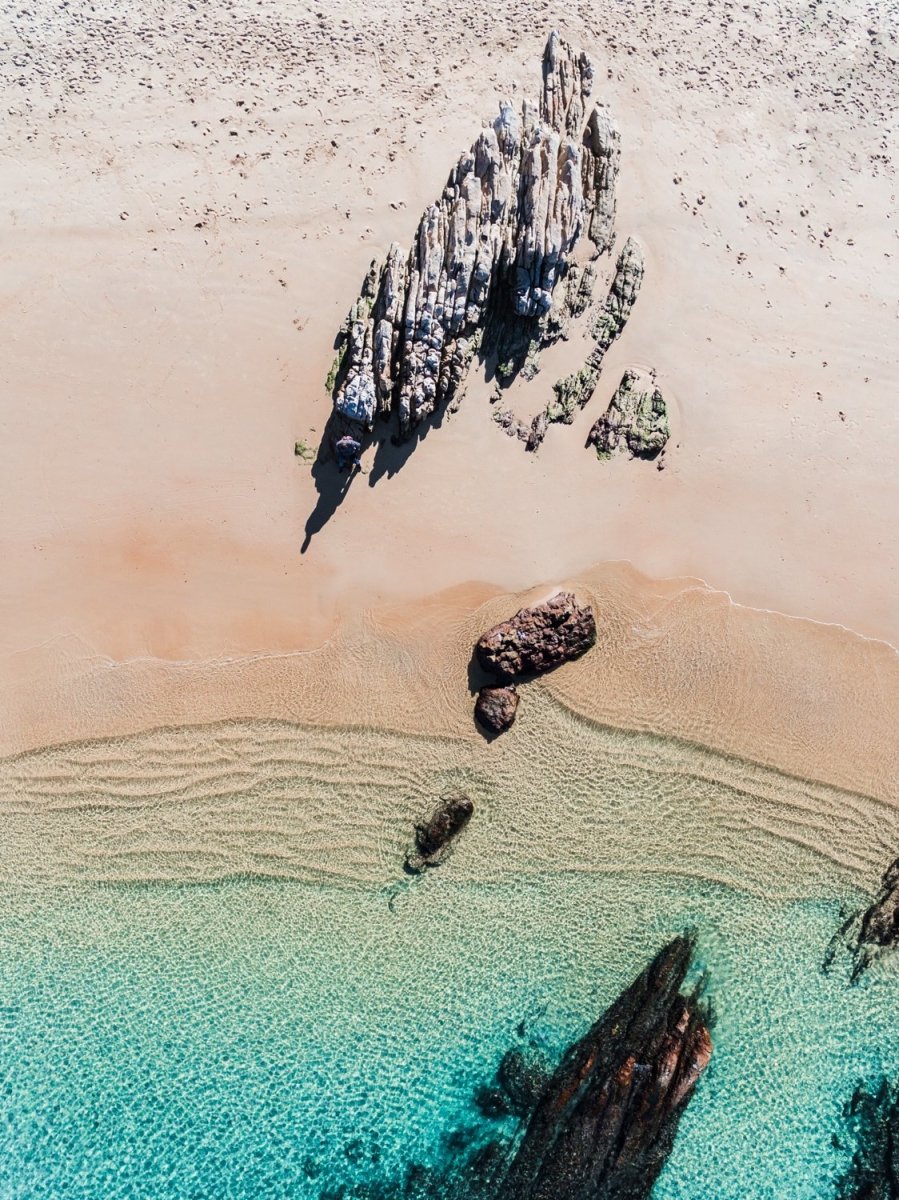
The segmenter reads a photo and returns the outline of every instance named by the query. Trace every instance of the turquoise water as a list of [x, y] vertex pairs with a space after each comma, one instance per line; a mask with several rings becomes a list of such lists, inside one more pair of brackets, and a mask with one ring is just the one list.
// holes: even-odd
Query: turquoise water
[[[591, 726], [533, 690], [514, 733], [496, 743], [412, 738], [370, 730], [324, 731], [263, 722], [183, 729], [49, 750], [0, 763], [0, 1195], [5, 1200], [258, 1200], [277, 1197], [317, 1200], [324, 1190], [399, 1177], [410, 1162], [440, 1163], [450, 1135], [484, 1122], [472, 1099], [508, 1048], [526, 1037], [556, 1055], [592, 1022], [670, 936], [693, 927], [715, 1014], [713, 1059], [685, 1113], [673, 1153], [654, 1191], [656, 1200], [821, 1200], [832, 1195], [847, 1154], [832, 1143], [844, 1126], [843, 1107], [860, 1081], [899, 1076], [899, 973], [884, 965], [851, 989], [845, 960], [826, 976], [820, 966], [844, 904], [857, 905], [895, 851], [898, 814], [883, 804], [687, 746]], [[402, 854], [416, 816], [449, 786], [465, 786], [476, 801], [476, 814], [449, 862], [413, 882], [401, 875]]]
[[689, 1108], [655, 1197], [732, 1200], [827, 1197], [842, 1161], [831, 1143], [844, 1103], [860, 1078], [899, 1070], [896, 1018], [899, 989], [887, 976], [851, 990], [842, 971], [824, 977], [819, 962], [838, 915], [836, 903], [769, 903], [714, 886], [698, 887], [660, 878], [639, 888], [622, 878], [537, 880], [518, 887], [459, 886], [433, 877], [401, 893], [390, 912], [384, 891], [310, 887], [299, 883], [229, 882], [218, 886], [76, 887], [23, 904], [21, 895], [2, 897], [2, 1104], [0, 1194], [6, 1197], [317, 1197], [325, 1185], [392, 1176], [410, 1160], [436, 1161], [448, 1133], [480, 1119], [470, 1100], [526, 1023], [527, 1033], [556, 1050], [585, 1027], [667, 934], [694, 924], [716, 1014], [714, 1059]]

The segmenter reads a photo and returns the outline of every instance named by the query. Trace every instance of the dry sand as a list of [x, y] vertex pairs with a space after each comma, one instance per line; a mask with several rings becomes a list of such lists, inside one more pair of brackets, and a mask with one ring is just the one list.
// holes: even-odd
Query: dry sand
[[[476, 622], [509, 606], [498, 594], [579, 577], [598, 597], [616, 645], [655, 644], [640, 670], [617, 658], [581, 681], [561, 673], [553, 687], [571, 706], [619, 725], [661, 729], [873, 794], [892, 795], [898, 694], [899, 584], [896, 387], [898, 347], [896, 178], [888, 147], [897, 126], [897, 11], [893, 5], [649, 4], [402, 4], [109, 3], [8, 8], [3, 30], [3, 388], [0, 487], [2, 582], [0, 749], [230, 715], [368, 721], [462, 732], [471, 698], [453, 671]], [[421, 211], [501, 96], [536, 92], [543, 41], [553, 25], [588, 50], [623, 137], [618, 233], [637, 235], [647, 252], [647, 280], [626, 333], [608, 356], [596, 397], [571, 428], [553, 428], [536, 458], [493, 427], [485, 389], [474, 382], [459, 411], [373, 488], [359, 477], [334, 516], [299, 553], [316, 496], [308, 465], [292, 455], [296, 438], [316, 444], [329, 410], [324, 387], [334, 335], [372, 256], [411, 236]], [[622, 459], [601, 465], [582, 443], [628, 364], [653, 367], [674, 408], [666, 470]], [[579, 359], [573, 342], [547, 355], [533, 397]], [[627, 561], [649, 578], [618, 568], [586, 574], [597, 561]]]

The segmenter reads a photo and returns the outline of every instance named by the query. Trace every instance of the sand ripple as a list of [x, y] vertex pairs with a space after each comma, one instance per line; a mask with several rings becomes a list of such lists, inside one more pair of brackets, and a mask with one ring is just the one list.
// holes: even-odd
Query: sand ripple
[[401, 861], [414, 823], [442, 790], [464, 787], [476, 799], [477, 815], [444, 873], [466, 883], [506, 882], [559, 872], [671, 874], [718, 882], [762, 895], [781, 898], [832, 895], [855, 885], [870, 886], [899, 843], [899, 811], [885, 802], [783, 773], [672, 739], [602, 727], [562, 706], [544, 687], [531, 688], [514, 734], [489, 746], [471, 738], [425, 737], [368, 729], [318, 728], [267, 721], [181, 727], [30, 752], [0, 763], [0, 818], [6, 832], [0, 856], [0, 880], [123, 883], [210, 881], [239, 877], [291, 879], [380, 887], [402, 886]]

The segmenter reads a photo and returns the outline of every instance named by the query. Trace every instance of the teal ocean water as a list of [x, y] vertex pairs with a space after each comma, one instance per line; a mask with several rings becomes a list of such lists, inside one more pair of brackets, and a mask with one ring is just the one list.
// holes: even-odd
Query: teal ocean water
[[[821, 962], [844, 905], [859, 903], [870, 866], [852, 862], [867, 838], [874, 858], [892, 832], [879, 805], [691, 749], [591, 728], [547, 707], [540, 722], [559, 721], [578, 745], [579, 763], [533, 757], [513, 776], [514, 753], [376, 734], [243, 726], [65, 748], [7, 763], [3, 779], [4, 849], [0, 857], [0, 1197], [78, 1200], [317, 1197], [361, 1181], [396, 1178], [410, 1161], [438, 1162], [453, 1134], [484, 1121], [472, 1098], [492, 1077], [502, 1053], [525, 1037], [556, 1053], [583, 1031], [671, 934], [693, 927], [715, 1014], [713, 1057], [681, 1124], [674, 1151], [653, 1193], [658, 1200], [816, 1200], [831, 1195], [848, 1153], [832, 1140], [844, 1127], [843, 1106], [860, 1080], [899, 1075], [899, 975], [882, 968], [851, 988], [845, 962], [825, 976]], [[425, 878], [407, 881], [398, 867], [409, 816], [451, 778], [465, 781], [480, 807], [453, 859]], [[216, 854], [208, 879], [182, 879], [192, 840]], [[629, 870], [618, 862], [629, 837], [646, 844], [649, 854]], [[246, 869], [247, 840], [266, 863], [280, 856], [280, 870]], [[678, 830], [697, 808], [702, 818], [682, 843]], [[353, 753], [353, 772], [336, 767], [338, 748]], [[856, 833], [839, 829], [838, 808]], [[736, 850], [725, 833], [742, 829]]]

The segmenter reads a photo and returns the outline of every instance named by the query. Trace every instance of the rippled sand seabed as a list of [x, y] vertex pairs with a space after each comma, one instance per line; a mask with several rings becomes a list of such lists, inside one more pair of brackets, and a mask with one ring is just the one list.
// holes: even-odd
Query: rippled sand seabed
[[[510, 734], [488, 744], [473, 729], [467, 660], [477, 634], [529, 596], [495, 596], [467, 611], [458, 597], [409, 613], [394, 610], [343, 632], [318, 652], [179, 670], [146, 663], [106, 670], [108, 682], [164, 679], [156, 702], [165, 703], [174, 683], [209, 722], [61, 744], [7, 758], [0, 765], [1, 869], [7, 879], [208, 881], [239, 876], [384, 885], [395, 876], [416, 819], [448, 788], [464, 787], [476, 801], [479, 816], [457, 850], [453, 870], [460, 879], [489, 881], [550, 871], [671, 873], [730, 884], [766, 896], [797, 897], [832, 893], [834, 880], [870, 887], [899, 846], [895, 719], [899, 672], [892, 649], [836, 629], [737, 608], [721, 594], [688, 582], [652, 585], [625, 568], [606, 568], [573, 585], [596, 603], [600, 631], [597, 646], [585, 658], [524, 689], [519, 719]], [[153, 717], [154, 693], [141, 688], [144, 718]], [[218, 709], [233, 706], [239, 719], [214, 720]], [[124, 722], [119, 710], [106, 714], [110, 725]]]

